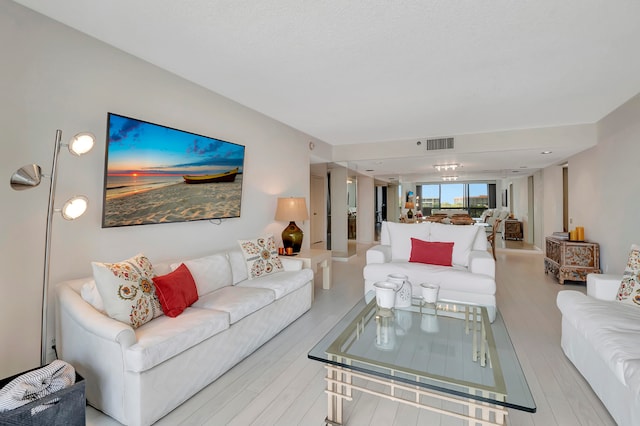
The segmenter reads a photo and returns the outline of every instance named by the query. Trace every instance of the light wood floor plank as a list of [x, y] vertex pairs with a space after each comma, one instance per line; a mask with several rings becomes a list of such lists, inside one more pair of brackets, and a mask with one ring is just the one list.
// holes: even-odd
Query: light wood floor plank
[[[358, 255], [345, 262], [333, 262], [333, 286], [331, 290], [322, 290], [321, 279], [316, 280], [314, 303], [311, 310], [228, 372], [157, 423], [164, 425], [322, 425], [326, 416], [325, 371], [321, 363], [307, 359], [307, 353], [362, 296], [363, 286], [362, 272], [365, 246], [358, 246]], [[566, 289], [585, 291], [583, 284], [559, 285], [553, 278], [544, 274], [543, 257], [540, 252], [505, 249], [499, 246], [497, 250], [497, 294], [498, 304], [538, 408], [535, 414], [509, 409], [508, 424], [516, 426], [556, 426], [585, 425], [612, 426], [616, 424], [587, 383], [564, 355], [560, 347], [560, 314], [554, 302], [558, 291]], [[368, 425], [429, 425], [456, 426], [462, 424], [455, 419], [444, 418], [429, 412], [356, 392], [352, 403], [345, 403], [345, 417], [349, 426]], [[93, 409], [87, 408], [87, 426], [117, 426], [116, 422]]]

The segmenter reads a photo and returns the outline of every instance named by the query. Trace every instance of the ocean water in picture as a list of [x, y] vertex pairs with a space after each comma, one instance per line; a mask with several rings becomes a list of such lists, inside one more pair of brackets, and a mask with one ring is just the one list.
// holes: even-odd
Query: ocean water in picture
[[108, 176], [106, 184], [106, 199], [108, 200], [118, 197], [125, 196], [150, 190], [159, 188], [170, 185], [181, 183], [183, 180], [181, 176]]

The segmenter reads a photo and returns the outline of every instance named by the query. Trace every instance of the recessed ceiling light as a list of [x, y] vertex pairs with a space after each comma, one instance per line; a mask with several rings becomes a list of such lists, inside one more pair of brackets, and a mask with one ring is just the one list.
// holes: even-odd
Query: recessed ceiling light
[[540, 153], [544, 155], [548, 154], [550, 154], [553, 152], [551, 151], [543, 151]]
[[375, 170], [373, 169], [367, 169], [364, 171], [368, 172], [372, 172]]

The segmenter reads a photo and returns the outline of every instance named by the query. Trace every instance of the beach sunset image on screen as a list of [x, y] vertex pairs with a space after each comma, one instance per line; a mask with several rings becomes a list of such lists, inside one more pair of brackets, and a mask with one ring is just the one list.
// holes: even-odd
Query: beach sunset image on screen
[[109, 113], [107, 127], [102, 227], [111, 227], [240, 217], [245, 146], [120, 115]]

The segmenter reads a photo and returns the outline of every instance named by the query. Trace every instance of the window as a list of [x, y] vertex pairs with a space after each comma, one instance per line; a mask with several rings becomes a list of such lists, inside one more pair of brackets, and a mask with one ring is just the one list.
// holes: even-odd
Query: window
[[422, 185], [417, 187], [417, 195], [419, 198], [418, 208], [422, 213], [423, 215], [427, 216], [431, 214], [432, 209], [440, 209], [440, 185]]
[[465, 184], [441, 184], [441, 205], [443, 209], [464, 208], [465, 206]]
[[[420, 201], [418, 206], [423, 215], [430, 216], [433, 209], [466, 209], [472, 217], [480, 217], [483, 211], [491, 206], [491, 196], [495, 201], [495, 184], [490, 183], [469, 183], [423, 184], [417, 186], [416, 191]], [[491, 193], [493, 189], [493, 196]]]

